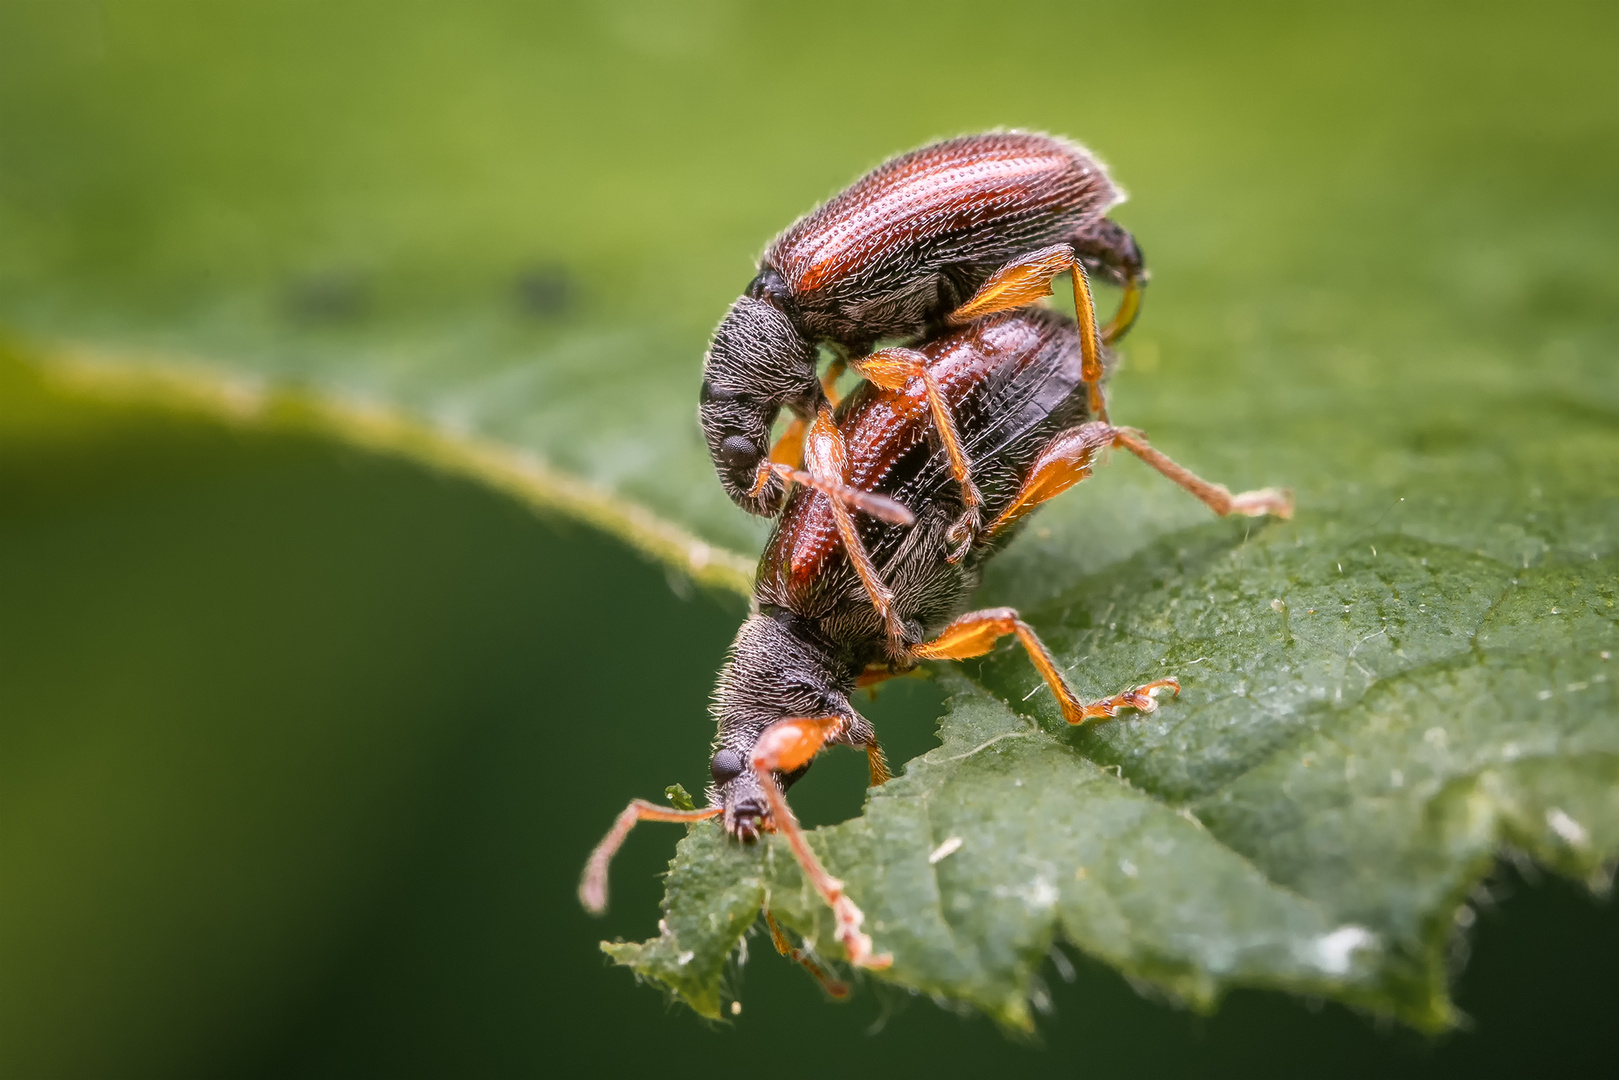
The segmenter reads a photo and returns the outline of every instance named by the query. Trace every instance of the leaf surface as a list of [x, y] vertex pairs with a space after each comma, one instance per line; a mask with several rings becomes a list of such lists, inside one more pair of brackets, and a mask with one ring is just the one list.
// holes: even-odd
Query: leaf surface
[[[984, 1010], [1011, 1027], [1028, 1028], [1042, 992], [1036, 976], [1054, 942], [1063, 941], [1199, 1008], [1234, 986], [1266, 986], [1339, 999], [1433, 1030], [1456, 1022], [1446, 994], [1448, 945], [1471, 921], [1468, 892], [1506, 846], [1605, 891], [1619, 847], [1619, 716], [1608, 657], [1619, 648], [1613, 559], [1520, 571], [1423, 543], [1385, 536], [1376, 559], [1310, 580], [1308, 547], [1284, 542], [1241, 576], [1257, 593], [1233, 592], [1229, 551], [1151, 550], [1042, 608], [1036, 627], [1062, 626], [1056, 653], [1085, 688], [1120, 687], [1175, 670], [1186, 685], [1179, 699], [1149, 716], [1069, 731], [1018, 651], [997, 652], [970, 679], [950, 675], [954, 699], [940, 727], [941, 744], [872, 796], [861, 818], [817, 832], [818, 850], [864, 908], [877, 949], [894, 953], [895, 966], [875, 977]], [[676, 991], [701, 1012], [718, 1015], [721, 964], [760, 903], [835, 957], [829, 918], [778, 841], [745, 851], [705, 824], [682, 843], [667, 888], [664, 936], [646, 944], [605, 946], [614, 958]], [[1129, 614], [1103, 625], [1118, 589], [1132, 596]], [[1280, 613], [1264, 598], [1265, 584], [1291, 597]], [[1382, 610], [1358, 620], [1343, 596]]]

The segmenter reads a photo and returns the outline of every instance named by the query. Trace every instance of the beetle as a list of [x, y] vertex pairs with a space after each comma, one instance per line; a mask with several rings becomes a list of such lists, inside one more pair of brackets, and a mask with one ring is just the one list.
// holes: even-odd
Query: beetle
[[[928, 373], [895, 386], [861, 385], [834, 410], [823, 401], [807, 434], [804, 457], [813, 473], [857, 491], [883, 495], [913, 510], [911, 526], [851, 516], [839, 498], [811, 485], [793, 489], [759, 562], [752, 615], [741, 626], [719, 678], [712, 709], [718, 726], [706, 809], [685, 811], [638, 799], [628, 805], [587, 863], [579, 893], [585, 908], [598, 912], [606, 906], [608, 862], [636, 821], [692, 822], [719, 817], [728, 835], [747, 843], [772, 830], [783, 835], [810, 881], [836, 915], [836, 936], [854, 965], [880, 969], [890, 961], [861, 929], [862, 912], [811, 851], [784, 796], [825, 746], [842, 743], [866, 751], [873, 786], [889, 777], [874, 729], [849, 703], [855, 687], [910, 670], [925, 660], [964, 659], [986, 654], [1002, 636], [1016, 636], [1071, 724], [1157, 707], [1156, 693], [1180, 690], [1175, 678], [1162, 678], [1095, 702], [1080, 700], [1033, 629], [1010, 607], [960, 613], [987, 560], [1012, 537], [1033, 509], [1088, 476], [1099, 454], [1114, 446], [1131, 452], [1221, 513], [1290, 515], [1291, 494], [1271, 488], [1237, 495], [1197, 477], [1153, 448], [1141, 432], [1096, 419], [1085, 379], [1080, 330], [1065, 315], [1030, 307], [990, 316], [923, 344], [918, 351]], [[950, 533], [965, 501], [947, 456], [931, 438], [930, 382], [956, 418], [964, 445], [977, 462], [985, 524], [962, 559], [949, 559]], [[772, 922], [777, 947], [790, 951]]]
[[[988, 314], [1021, 306], [1050, 293], [1051, 280], [1071, 271], [1080, 322], [1094, 323], [1088, 273], [1100, 275], [1126, 289], [1119, 311], [1109, 327], [1081, 342], [1091, 412], [1103, 420], [1101, 348], [1119, 339], [1134, 320], [1146, 274], [1142, 254], [1131, 234], [1104, 215], [1125, 197], [1091, 153], [1069, 140], [1042, 134], [1008, 131], [958, 137], [903, 154], [877, 168], [779, 234], [760, 259], [757, 275], [716, 328], [706, 355], [698, 411], [712, 461], [729, 497], [754, 514], [777, 513], [785, 493], [781, 467], [795, 465], [803, 426], [830, 397], [832, 383], [848, 363], [867, 378], [907, 379], [924, 373], [910, 353], [887, 352], [873, 366], [862, 358], [883, 339], [924, 339]], [[964, 494], [963, 512], [951, 536], [953, 560], [964, 556], [982, 513], [968, 458], [934, 388], [931, 395], [936, 428]], [[772, 453], [769, 442], [772, 425], [784, 407], [796, 417]], [[825, 343], [837, 353], [824, 381], [817, 378], [818, 345]]]

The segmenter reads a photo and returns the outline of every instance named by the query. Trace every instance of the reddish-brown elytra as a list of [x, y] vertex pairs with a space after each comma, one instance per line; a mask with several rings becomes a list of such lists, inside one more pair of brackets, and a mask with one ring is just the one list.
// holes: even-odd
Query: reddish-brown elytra
[[[786, 491], [780, 466], [795, 466], [804, 425], [813, 421], [845, 363], [874, 382], [892, 386], [925, 372], [910, 349], [865, 356], [882, 339], [924, 340], [985, 315], [1021, 306], [1049, 293], [1053, 277], [1071, 271], [1081, 324], [1094, 326], [1087, 271], [1124, 286], [1124, 299], [1113, 323], [1079, 342], [1092, 415], [1103, 420], [1101, 348], [1122, 336], [1134, 318], [1146, 275], [1134, 237], [1105, 215], [1123, 197], [1098, 160], [1073, 142], [1039, 133], [1001, 132], [953, 138], [897, 157], [870, 173], [786, 230], [765, 250], [757, 276], [718, 326], [706, 358], [699, 410], [710, 455], [729, 497], [754, 514], [774, 514]], [[965, 555], [968, 536], [982, 520], [982, 502], [955, 430], [934, 387], [930, 392], [934, 424], [965, 497], [950, 541], [953, 559]], [[771, 427], [784, 407], [798, 417], [772, 453]], [[827, 378], [817, 378], [817, 346], [825, 343], [838, 355]]]

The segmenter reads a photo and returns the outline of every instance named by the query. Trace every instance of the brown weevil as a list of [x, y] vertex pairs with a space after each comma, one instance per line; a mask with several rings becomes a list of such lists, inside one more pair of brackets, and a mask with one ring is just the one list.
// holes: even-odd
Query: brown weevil
[[[605, 908], [609, 860], [638, 820], [693, 822], [718, 816], [729, 836], [746, 843], [771, 830], [784, 836], [809, 880], [835, 913], [837, 939], [854, 965], [880, 969], [891, 963], [862, 931], [862, 912], [810, 849], [784, 796], [825, 746], [839, 743], [866, 751], [873, 786], [889, 778], [874, 729], [849, 703], [855, 687], [910, 670], [923, 661], [984, 656], [1005, 635], [1018, 638], [1071, 725], [1127, 710], [1153, 711], [1159, 691], [1179, 692], [1175, 678], [1161, 678], [1093, 703], [1080, 700], [1031, 626], [1009, 607], [960, 613], [985, 564], [1037, 506], [1088, 476], [1099, 454], [1112, 447], [1128, 450], [1221, 513], [1289, 515], [1291, 496], [1274, 488], [1237, 495], [1198, 478], [1151, 447], [1139, 431], [1113, 426], [1097, 417], [1083, 341], [1096, 333], [1053, 311], [1031, 308], [991, 315], [921, 344], [916, 354], [924, 370], [885, 386], [865, 382], [837, 407], [819, 402], [806, 447], [822, 480], [910, 507], [915, 519], [908, 527], [873, 516], [856, 521], [828, 486], [797, 486], [788, 498], [760, 561], [754, 591], [755, 612], [742, 624], [718, 681], [712, 710], [718, 725], [706, 809], [683, 811], [636, 799], [589, 858], [580, 887], [581, 901], [593, 912]], [[951, 558], [966, 497], [948, 455], [932, 436], [935, 406], [941, 402], [954, 419], [962, 450], [974, 460], [984, 525], [973, 530], [962, 558]], [[777, 948], [802, 958], [770, 921]], [[810, 963], [810, 970], [836, 995], [843, 989]]]
[[[1091, 414], [1103, 420], [1101, 348], [1122, 336], [1135, 317], [1146, 276], [1142, 256], [1131, 234], [1104, 215], [1124, 197], [1100, 163], [1081, 147], [1059, 137], [1011, 131], [958, 137], [898, 156], [871, 172], [788, 228], [770, 244], [759, 262], [759, 273], [717, 327], [705, 360], [699, 414], [712, 460], [728, 496], [751, 513], [769, 515], [779, 511], [785, 490], [780, 466], [796, 466], [799, 440], [846, 364], [872, 381], [903, 382], [926, 371], [911, 350], [891, 350], [867, 359], [871, 347], [885, 339], [911, 341], [930, 338], [979, 317], [1024, 305], [1048, 294], [1054, 277], [1071, 270], [1079, 320], [1094, 323], [1087, 272], [1125, 287], [1119, 312], [1107, 328], [1081, 342]], [[951, 535], [951, 558], [964, 556], [983, 511], [967, 457], [935, 387], [929, 390], [936, 430], [965, 494], [962, 513]], [[784, 407], [796, 417], [772, 452], [771, 426]], [[826, 343], [837, 354], [825, 378], [817, 379], [818, 347]]]

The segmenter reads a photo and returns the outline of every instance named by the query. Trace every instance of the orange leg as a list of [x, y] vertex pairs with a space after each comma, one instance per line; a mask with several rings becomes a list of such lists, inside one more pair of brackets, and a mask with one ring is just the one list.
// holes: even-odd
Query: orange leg
[[762, 910], [773, 942], [779, 954], [789, 957], [808, 971], [829, 995], [840, 1001], [846, 999], [849, 994], [848, 986], [832, 977], [812, 959], [806, 950], [792, 946], [768, 909]]
[[[749, 494], [758, 495], [771, 475], [776, 475], [787, 481], [811, 487], [825, 495], [836, 505], [841, 504], [894, 524], [909, 525], [914, 523], [914, 515], [900, 503], [886, 496], [857, 489], [843, 482], [846, 465], [846, 456], [841, 435], [831, 418], [831, 412], [823, 407], [815, 425], [806, 433], [801, 420], [792, 421], [772, 451], [771, 460], [761, 463], [755, 484]], [[787, 459], [803, 459], [809, 451], [808, 439], [815, 437], [819, 456], [810, 462], [808, 471], [794, 467]], [[831, 458], [823, 446], [829, 441], [836, 445]]]
[[1141, 278], [1132, 277], [1126, 285], [1119, 306], [1112, 320], [1099, 332], [1103, 346], [1111, 346], [1121, 339], [1130, 329], [1139, 313], [1144, 284]]
[[[900, 647], [905, 637], [905, 629], [894, 608], [892, 593], [881, 579], [860, 538], [849, 510], [849, 504], [879, 517], [867, 502], [878, 499], [904, 511], [905, 517], [896, 523], [909, 524], [914, 520], [908, 511], [892, 500], [848, 487], [845, 482], [847, 474], [847, 448], [830, 409], [822, 405], [806, 443], [807, 482], [829, 496], [829, 506], [842, 543], [851, 563], [866, 589], [896, 647]], [[830, 495], [828, 487], [857, 495], [859, 499]]]
[[1189, 492], [1222, 517], [1234, 514], [1253, 517], [1271, 515], [1284, 519], [1290, 519], [1294, 510], [1292, 492], [1283, 489], [1267, 488], [1232, 495], [1225, 486], [1205, 481], [1173, 461], [1149, 444], [1144, 433], [1132, 428], [1117, 428], [1113, 437], [1113, 445], [1125, 448], [1166, 477]]
[[1072, 264], [1071, 276], [1080, 336], [1082, 360], [1081, 375], [1087, 388], [1089, 415], [1096, 421], [1107, 422], [1108, 416], [1101, 385], [1104, 373], [1101, 361], [1094, 303], [1087, 275], [1079, 261]]
[[772, 476], [780, 475], [791, 480], [791, 474], [782, 470], [796, 470], [802, 464], [804, 443], [807, 425], [802, 417], [794, 416], [773, 445], [767, 460], [759, 465], [754, 483], [749, 492], [750, 497], [756, 497], [762, 492]]
[[825, 495], [836, 505], [857, 510], [894, 524], [909, 525], [914, 523], [914, 516], [905, 506], [886, 496], [860, 490], [834, 480], [772, 461], [761, 472], [761, 478], [752, 493], [757, 494], [763, 487], [763, 478], [772, 473], [788, 481], [811, 487]]
[[1075, 264], [1075, 253], [1069, 244], [1057, 244], [1028, 253], [996, 271], [967, 302], [950, 314], [947, 321], [953, 325], [965, 325], [983, 316], [1028, 305], [1052, 294], [1051, 282]]
[[1269, 488], [1232, 495], [1226, 487], [1203, 480], [1149, 445], [1143, 432], [1129, 428], [1118, 428], [1102, 423], [1087, 423], [1060, 433], [1042, 451], [1014, 500], [990, 525], [984, 534], [991, 537], [1032, 510], [1090, 475], [1099, 451], [1108, 447], [1123, 447], [1199, 499], [1220, 516], [1236, 515], [1251, 516], [1273, 515], [1285, 519], [1291, 517], [1293, 506], [1291, 492]]
[[882, 580], [864, 547], [847, 508], [834, 498], [829, 504], [841, 540], [852, 565], [856, 571], [883, 621], [890, 639], [897, 644], [903, 642], [906, 632], [895, 608], [893, 593]]
[[772, 448], [769, 458], [771, 462], [795, 468], [802, 463], [806, 423], [802, 418], [794, 416]]
[[856, 489], [831, 476], [820, 476], [797, 467], [804, 457], [807, 434], [803, 419], [793, 419], [772, 448], [770, 459], [761, 463], [750, 495], [759, 495], [772, 475], [787, 481], [813, 487], [832, 500], [891, 523], [909, 526], [914, 523], [914, 516], [905, 506], [886, 496]]
[[1068, 429], [1056, 435], [1037, 458], [1027, 478], [1010, 505], [989, 526], [985, 536], [991, 536], [1014, 523], [1039, 505], [1061, 493], [1089, 476], [1096, 456], [1102, 448], [1110, 445], [1113, 430], [1108, 424], [1092, 423]]
[[691, 823], [719, 816], [723, 811], [723, 807], [712, 807], [701, 810], [685, 811], [672, 809], [644, 800], [636, 799], [616, 819], [612, 828], [591, 854], [582, 877], [578, 892], [582, 905], [593, 914], [600, 914], [605, 911], [607, 904], [608, 867], [612, 858], [635, 824], [640, 821]]
[[[1058, 244], [1032, 252], [996, 271], [973, 297], [949, 316], [950, 324], [961, 325], [986, 315], [1020, 307], [1052, 294], [1051, 282], [1062, 273], [1070, 272], [1080, 334], [1082, 361], [1082, 377], [1086, 383], [1089, 409], [1093, 419], [1107, 421], [1107, 411], [1101, 388], [1103, 373], [1094, 304], [1087, 275], [1069, 244]], [[1132, 294], [1128, 290], [1120, 313], [1133, 321], [1135, 308], [1139, 307], [1139, 292]], [[1130, 323], [1115, 319], [1109, 329], [1121, 335]]]
[[952, 525], [947, 537], [955, 546], [948, 557], [950, 562], [957, 562], [966, 554], [980, 526], [982, 497], [971, 477], [971, 465], [938, 381], [927, 365], [925, 355], [915, 350], [889, 347], [854, 362], [856, 371], [879, 387], [890, 390], [902, 390], [911, 377], [922, 380], [929, 407], [956, 480], [961, 487], [965, 511], [961, 519]]
[[822, 392], [829, 404], [835, 409], [841, 399], [836, 390], [836, 384], [848, 367], [848, 363], [843, 357], [835, 357], [829, 364], [821, 379]]
[[866, 744], [864, 748], [868, 758], [869, 786], [873, 787], [880, 786], [892, 779], [892, 775], [881, 747], [875, 740]]
[[1014, 609], [1002, 607], [969, 613], [956, 619], [933, 641], [913, 647], [912, 655], [920, 659], [964, 659], [987, 654], [1002, 636], [1015, 634], [1055, 696], [1067, 723], [1078, 725], [1089, 719], [1115, 716], [1121, 708], [1134, 708], [1144, 713], [1157, 709], [1156, 693], [1167, 688], [1178, 695], [1180, 683], [1174, 678], [1162, 679], [1099, 701], [1088, 703], [1081, 702], [1066, 683], [1049, 652], [1030, 626], [1022, 621]]
[[786, 838], [807, 879], [833, 911], [836, 923], [835, 936], [843, 945], [851, 964], [877, 969], [890, 967], [893, 958], [887, 954], [873, 955], [871, 939], [859, 929], [865, 916], [843, 890], [843, 883], [828, 873], [814, 854], [774, 775], [793, 771], [810, 761], [832, 736], [842, 733], [846, 720], [841, 716], [782, 719], [765, 730], [754, 749], [751, 762], [766, 796], [775, 830]]

